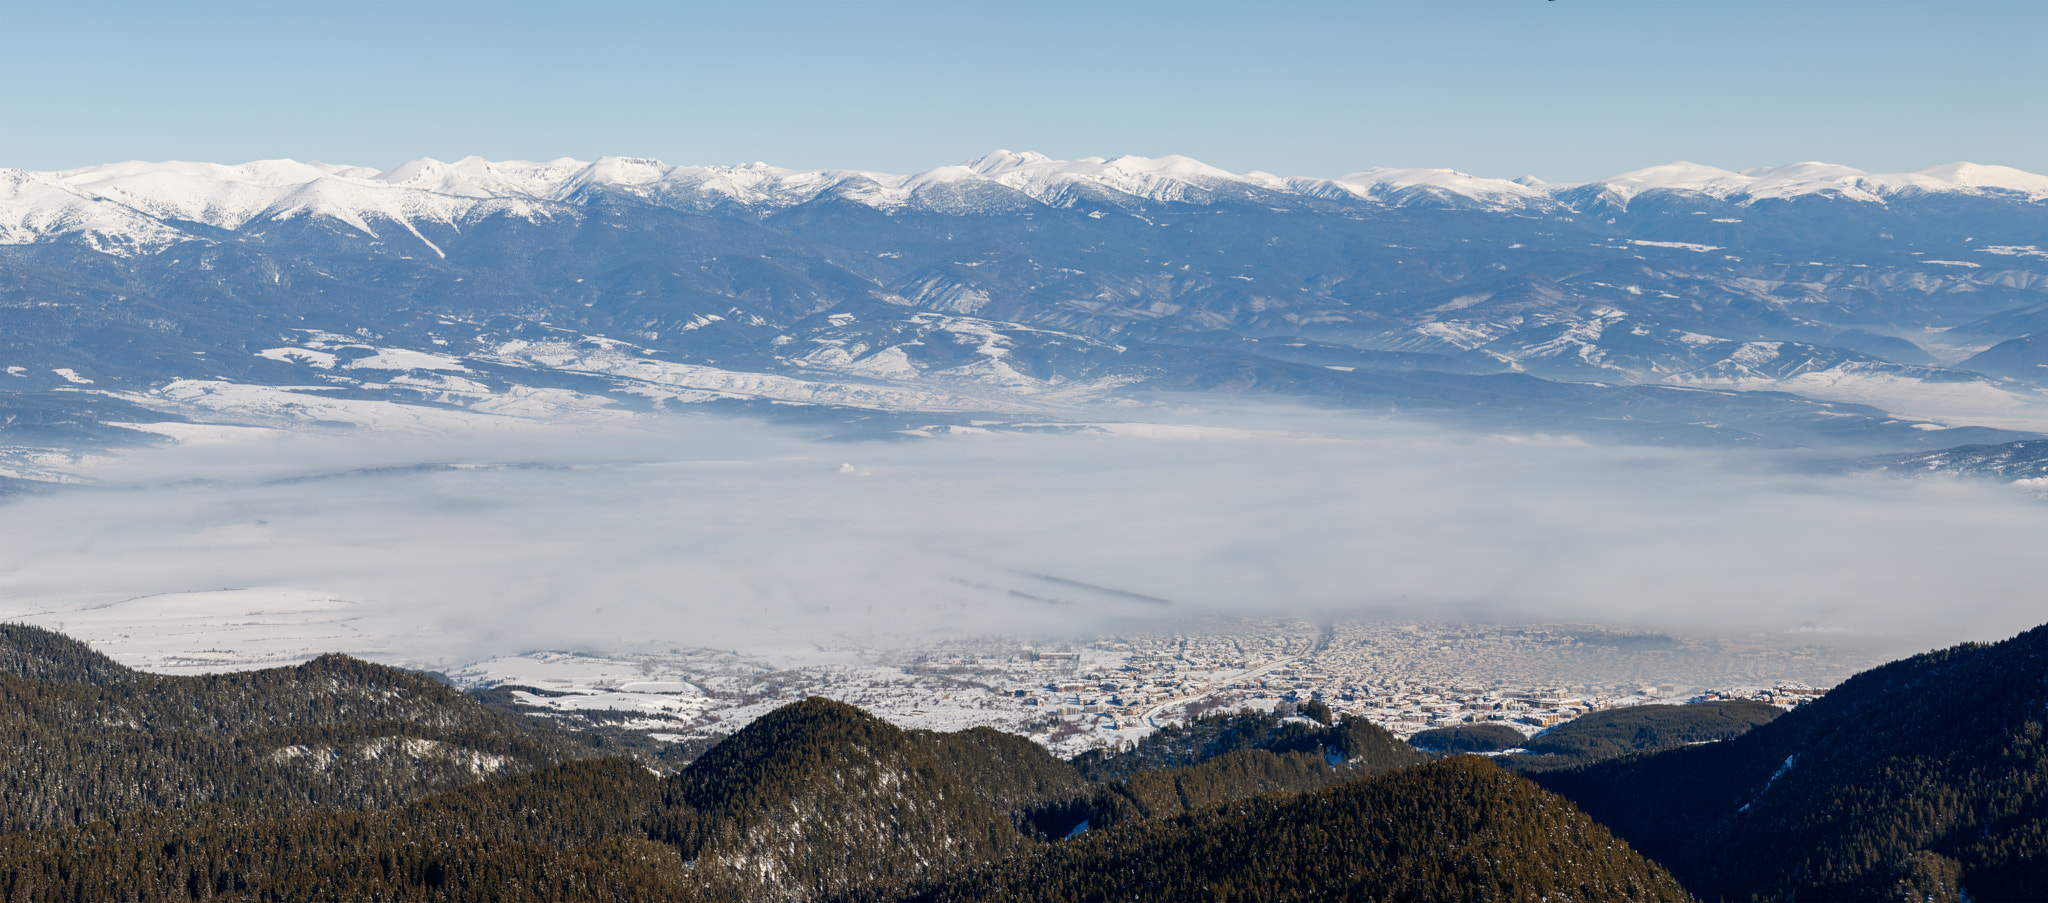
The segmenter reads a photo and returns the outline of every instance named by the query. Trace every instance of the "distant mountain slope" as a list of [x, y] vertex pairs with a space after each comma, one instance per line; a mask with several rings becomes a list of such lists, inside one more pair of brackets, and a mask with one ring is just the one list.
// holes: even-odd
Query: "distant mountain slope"
[[1891, 663], [1854, 676], [1822, 698], [1735, 739], [1542, 775], [1539, 782], [1573, 800], [1644, 853], [1665, 864], [1703, 898], [1827, 899], [2028, 900], [2048, 898], [2048, 743], [2042, 734], [2048, 711], [2048, 626], [1999, 643], [1958, 646]]
[[2048, 292], [2048, 198], [2039, 175], [1965, 163], [1888, 176], [1814, 163], [1741, 173], [1676, 163], [1576, 186], [1524, 185], [1443, 170], [1368, 170], [1327, 180], [1230, 173], [1182, 157], [1052, 160], [1035, 154], [1002, 152], [913, 175], [691, 166], [628, 158], [540, 163], [420, 160], [389, 171], [275, 160], [241, 165], [128, 163], [51, 173], [0, 171], [0, 395], [36, 400], [0, 422], [0, 478], [38, 479], [7, 472], [13, 447], [137, 442], [135, 424], [166, 416], [279, 425], [442, 426], [512, 417], [626, 418], [655, 409], [700, 405], [845, 420], [909, 411], [933, 423], [1070, 416], [1092, 404], [1187, 391], [1455, 415], [1469, 421], [1670, 443], [1854, 444], [1890, 451], [2027, 438], [2023, 434], [1919, 430], [1882, 410], [1935, 410], [1950, 397], [2020, 399], [2046, 379], [2029, 351]]
[[1210, 714], [1156, 730], [1125, 750], [1091, 750], [1072, 760], [1079, 773], [1096, 780], [1123, 781], [1143, 773], [1198, 765], [1230, 753], [1254, 749], [1274, 753], [1313, 753], [1379, 772], [1423, 762], [1427, 759], [1383, 729], [1361, 719], [1346, 718], [1326, 726], [1287, 719], [1268, 711], [1250, 711]]
[[1527, 738], [1522, 732], [1497, 722], [1479, 722], [1424, 730], [1410, 736], [1408, 742], [1415, 747], [1429, 752], [1454, 754], [1499, 752], [1521, 747]]
[[1423, 763], [1429, 760], [1382, 728], [1361, 719], [1345, 718], [1326, 725], [1282, 718], [1270, 712], [1246, 711], [1212, 715], [1160, 729], [1122, 751], [1092, 750], [1073, 759], [1076, 771], [1104, 784], [1086, 798], [1042, 808], [1031, 814], [1035, 826], [1052, 837], [1065, 837], [1077, 828], [1095, 830], [1183, 814], [1272, 793], [1312, 791]]
[[2006, 481], [2028, 481], [2048, 478], [2048, 440], [2023, 440], [1990, 445], [1963, 445], [1927, 452], [1873, 457], [1850, 463], [1849, 468], [1911, 475], [1933, 474], [1982, 477]]
[[1769, 704], [1747, 700], [1725, 700], [1684, 705], [1640, 705], [1590, 713], [1556, 726], [1519, 744], [1526, 752], [1499, 759], [1503, 766], [1522, 773], [1582, 765], [1642, 752], [1728, 740], [1779, 718], [1785, 711]]

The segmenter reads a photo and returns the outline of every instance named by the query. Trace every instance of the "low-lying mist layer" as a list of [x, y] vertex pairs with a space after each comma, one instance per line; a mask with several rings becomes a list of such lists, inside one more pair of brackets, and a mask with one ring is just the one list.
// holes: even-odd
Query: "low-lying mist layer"
[[1911, 647], [2009, 634], [2038, 620], [2048, 508], [1990, 483], [1803, 474], [1752, 452], [1737, 454], [1589, 446], [1563, 439], [1453, 436], [1410, 424], [1287, 411], [1199, 418], [1190, 426], [1108, 425], [1079, 432], [960, 434], [903, 442], [825, 443], [751, 422], [689, 418], [635, 430], [547, 430], [437, 439], [294, 435], [184, 446], [134, 455], [96, 468], [97, 486], [18, 500], [0, 509], [0, 617], [64, 628], [119, 656], [176, 644], [227, 655], [344, 651], [397, 662], [443, 664], [538, 648], [621, 649], [679, 645], [773, 651], [851, 642], [891, 647], [942, 633], [1067, 634], [1161, 626], [1204, 615], [1462, 617], [1601, 621], [1697, 632], [1816, 630], [1894, 638]]

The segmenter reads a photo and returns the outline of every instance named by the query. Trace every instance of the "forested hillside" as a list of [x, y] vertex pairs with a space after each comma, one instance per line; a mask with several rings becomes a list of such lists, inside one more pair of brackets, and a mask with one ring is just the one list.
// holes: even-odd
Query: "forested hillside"
[[1408, 742], [1416, 748], [1435, 753], [1476, 753], [1499, 752], [1522, 747], [1528, 739], [1522, 732], [1500, 723], [1482, 722], [1471, 724], [1462, 724], [1420, 731], [1412, 735]]
[[1162, 728], [1127, 749], [1092, 750], [1074, 758], [1075, 767], [1086, 776], [1099, 780], [1119, 780], [1149, 770], [1197, 765], [1229, 752], [1254, 749], [1277, 753], [1319, 751], [1354, 766], [1379, 771], [1424, 762], [1416, 751], [1381, 729], [1361, 719], [1345, 719], [1326, 724], [1312, 724], [1300, 719], [1287, 719], [1269, 712], [1244, 711], [1212, 714]]
[[2048, 900], [2048, 745], [2042, 725], [2048, 718], [2048, 626], [1993, 644], [1968, 644], [1900, 660], [1857, 675], [1818, 700], [1735, 739], [1538, 776], [1540, 782], [1577, 802], [1622, 837], [1664, 864], [1704, 898], [1986, 900]]
[[[1099, 781], [1027, 740], [984, 729], [945, 734], [899, 729], [846, 704], [813, 698], [775, 711], [719, 744], [673, 779], [670, 793], [689, 813], [690, 827], [675, 838], [706, 889], [744, 899], [810, 899], [857, 892], [878, 894], [907, 882], [1025, 853], [1040, 843], [1066, 838], [1078, 827], [1101, 828], [1168, 817], [1262, 795], [1326, 787], [1422, 760], [1415, 753], [1386, 762], [1400, 743], [1364, 721], [1308, 730], [1269, 730], [1278, 722], [1269, 715], [1249, 713], [1208, 722], [1236, 735], [1259, 735], [1278, 749], [1242, 747], [1182, 767], [1132, 771], [1122, 781]], [[1350, 762], [1341, 750], [1360, 748], [1359, 760]]]
[[[735, 845], [725, 817], [689, 806], [690, 779], [660, 779], [639, 765], [617, 758], [575, 763], [492, 780], [383, 812], [258, 817], [224, 806], [197, 822], [143, 819], [0, 837], [0, 897], [11, 901], [106, 900], [623, 900], [736, 901], [820, 899], [805, 883], [838, 884], [837, 899], [1333, 899], [1344, 895], [1420, 899], [1687, 900], [1670, 878], [1564, 802], [1483, 762], [1461, 760], [1359, 781], [1302, 797], [1280, 794], [1099, 831], [1064, 842], [1024, 843], [977, 862], [955, 853], [956, 866], [984, 866], [941, 884], [949, 870], [915, 862], [917, 825], [906, 839], [860, 833], [855, 815], [841, 823], [856, 830], [809, 837], [812, 865], [770, 876], [745, 871], [777, 837], [775, 811], [749, 810], [746, 824], [766, 836]], [[947, 809], [916, 787], [903, 786], [889, 817], [941, 812], [923, 827], [943, 823]], [[826, 732], [860, 731], [859, 721], [812, 710], [804, 718], [837, 720]], [[957, 822], [958, 837], [977, 843], [976, 826]], [[881, 871], [876, 880], [845, 880], [860, 871]], [[928, 881], [905, 889], [906, 878]]]
[[[1070, 833], [1075, 821], [1134, 824], [1266, 794], [1329, 786], [1382, 768], [1345, 761], [1323, 742], [1391, 750], [1399, 744], [1363, 723], [1282, 733], [1296, 749], [1240, 748], [1189, 766], [1135, 773], [1121, 782], [1095, 782], [1030, 741], [984, 729], [947, 734], [902, 730], [843, 703], [812, 699], [774, 711], [716, 746], [680, 773], [665, 779], [621, 758], [575, 763], [487, 781], [387, 811], [299, 813], [261, 796], [181, 810], [144, 810], [67, 829], [18, 833], [0, 841], [0, 897], [7, 899], [373, 899], [377, 898], [624, 899], [806, 900], [855, 893], [885, 896], [910, 881], [1015, 857]], [[146, 684], [157, 679], [112, 669], [112, 681]], [[1268, 716], [1245, 715], [1236, 731], [1267, 724]], [[1069, 821], [1050, 834], [1040, 829], [1047, 817]], [[75, 661], [101, 667], [88, 653]]]
[[1276, 900], [1453, 900], [1552, 901], [1690, 900], [1688, 893], [1661, 868], [1638, 855], [1572, 805], [1475, 757], [1461, 757], [1298, 796], [1269, 796], [1081, 838], [950, 880], [935, 882], [902, 899], [922, 903], [949, 901]]
[[815, 698], [777, 709], [708, 751], [674, 779], [668, 794], [693, 823], [675, 839], [703, 883], [741, 899], [809, 899], [870, 884], [894, 885], [930, 870], [944, 870], [1019, 853], [1032, 842], [1001, 803], [1026, 804], [1079, 791], [1080, 779], [1044, 750], [1000, 749], [1017, 755], [974, 755], [956, 747], [946, 756], [936, 735], [902, 730], [845, 704]]
[[[13, 625], [0, 632], [0, 680], [16, 762], [5, 787], [10, 830], [0, 836], [0, 899], [17, 900], [758, 900], [884, 899], [931, 890], [930, 882], [1076, 844], [1122, 844], [1175, 820], [1237, 817], [1246, 801], [1338, 787], [1424, 758], [1364, 721], [1307, 722], [1254, 713], [1212, 717], [1121, 752], [1064, 762], [1028, 740], [984, 728], [954, 733], [903, 730], [845, 704], [814, 698], [770, 712], [666, 778], [624, 757], [577, 761], [590, 751], [570, 736], [539, 732], [421, 676], [332, 655], [295, 668], [175, 679], [131, 671], [58, 634]], [[1583, 855], [1543, 867], [1555, 875], [1576, 874]], [[1349, 831], [1340, 814], [1304, 810], [1301, 819], [1338, 818], [1326, 830]], [[1458, 805], [1454, 796], [1413, 805]]]
[[699, 899], [674, 845], [648, 839], [666, 824], [661, 779], [627, 759], [612, 758], [574, 763], [486, 781], [387, 811], [296, 814], [282, 808], [227, 804], [202, 807], [188, 818], [162, 810], [71, 829], [26, 832], [0, 838], [0, 897], [10, 901], [382, 900], [627, 901]]
[[1521, 742], [1524, 752], [1503, 757], [1500, 764], [1524, 774], [1585, 765], [1633, 754], [1730, 739], [1778, 718], [1785, 711], [1766, 703], [1737, 699], [1682, 705], [1641, 705], [1588, 713]]
[[191, 677], [169, 677], [132, 671], [62, 635], [28, 626], [0, 624], [0, 762], [0, 793], [6, 800], [0, 833], [84, 823], [149, 811], [174, 812], [233, 800], [289, 808], [378, 809], [499, 774], [516, 773], [589, 754], [573, 737], [535, 732], [430, 678], [341, 656], [324, 656], [297, 667]]
[[295, 668], [176, 679], [134, 672], [46, 630], [0, 626], [6, 829], [0, 832], [0, 900], [702, 900], [706, 901], [1487, 899], [1494, 900], [1724, 899], [1985, 901], [2048, 898], [2048, 627], [1999, 644], [1961, 646], [1882, 666], [1781, 718], [1739, 706], [1644, 708], [1540, 737], [1567, 757], [1617, 757], [1538, 774], [1539, 785], [1475, 756], [1434, 761], [1361, 720], [1311, 721], [1250, 712], [1201, 718], [1128, 747], [1062, 761], [1031, 741], [984, 728], [947, 734], [899, 728], [846, 704], [814, 698], [770, 712], [665, 777], [627, 757], [594, 758], [576, 737], [540, 732], [422, 676], [331, 655]]

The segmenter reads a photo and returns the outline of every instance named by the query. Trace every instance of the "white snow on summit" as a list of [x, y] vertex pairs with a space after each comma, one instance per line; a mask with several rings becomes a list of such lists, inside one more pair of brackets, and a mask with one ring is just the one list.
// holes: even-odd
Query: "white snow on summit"
[[2006, 167], [1967, 163], [1944, 164], [1906, 173], [1874, 174], [1847, 166], [1817, 162], [1802, 162], [1782, 166], [1753, 168], [1740, 173], [1690, 162], [1681, 161], [1627, 172], [1575, 186], [1542, 186], [1552, 192], [1598, 187], [1602, 196], [1624, 205], [1642, 193], [1657, 190], [1691, 192], [1744, 203], [1767, 199], [1827, 194], [1858, 201], [1885, 203], [1887, 198], [1917, 193], [2014, 194], [2031, 201], [2048, 199], [2048, 177]]
[[[2013, 192], [2026, 196], [2030, 200], [2048, 199], [2048, 176], [2026, 172], [2010, 167], [1962, 162], [1928, 167], [1903, 176], [1916, 178], [1916, 188], [1930, 182], [1935, 184], [1925, 190], [1939, 190], [1946, 184], [1981, 190], [1986, 189]], [[1875, 177], [1881, 179], [1904, 177]]]
[[238, 228], [309, 183], [336, 178], [330, 171], [291, 160], [273, 160], [234, 165], [180, 162], [152, 163], [129, 162], [51, 173], [64, 184], [85, 195], [123, 204], [159, 218], [193, 221], [230, 229]]
[[473, 155], [451, 163], [425, 158], [409, 162], [374, 176], [374, 180], [394, 186], [459, 197], [476, 198], [519, 198], [559, 200], [564, 186], [592, 165], [567, 158], [541, 163], [521, 161], [492, 162]]
[[1920, 193], [1955, 193], [2048, 200], [2048, 177], [2000, 166], [1957, 162], [1889, 176], [1815, 161], [1736, 172], [1684, 161], [1649, 167], [1582, 184], [1549, 184], [1528, 176], [1514, 181], [1478, 177], [1447, 169], [1375, 168], [1328, 179], [1283, 177], [1261, 172], [1233, 173], [1184, 156], [1053, 159], [1042, 154], [998, 150], [975, 159], [907, 175], [849, 170], [790, 170], [757, 163], [734, 166], [673, 166], [649, 158], [603, 157], [591, 163], [565, 158], [545, 162], [418, 159], [387, 170], [278, 159], [240, 164], [127, 162], [52, 172], [0, 170], [0, 244], [72, 239], [110, 253], [147, 253], [181, 241], [202, 240], [185, 223], [238, 231], [301, 218], [320, 218], [368, 236], [441, 252], [422, 228], [457, 231], [479, 216], [570, 217], [583, 205], [614, 195], [687, 210], [738, 209], [766, 213], [828, 197], [885, 210], [915, 209], [954, 214], [1087, 204], [1134, 210], [1145, 203], [1290, 205], [1310, 202], [1463, 206], [1502, 211], [1566, 209], [1567, 199], [1589, 196], [1624, 205], [1647, 191], [1695, 192], [1737, 203], [1819, 194], [1872, 203]]
[[27, 244], [50, 238], [75, 237], [102, 251], [117, 253], [151, 250], [182, 239], [184, 234], [153, 216], [123, 204], [106, 202], [65, 184], [56, 174], [0, 169], [0, 244]]
[[[1513, 181], [1478, 177], [1448, 169], [1417, 169], [1375, 168], [1341, 176], [1331, 182], [1364, 198], [1385, 200], [1398, 206], [1411, 202], [1420, 195], [1462, 197], [1489, 207], [1504, 209], [1522, 208], [1546, 198], [1540, 182], [1534, 185]], [[1291, 180], [1297, 187], [1306, 187], [1312, 180]]]

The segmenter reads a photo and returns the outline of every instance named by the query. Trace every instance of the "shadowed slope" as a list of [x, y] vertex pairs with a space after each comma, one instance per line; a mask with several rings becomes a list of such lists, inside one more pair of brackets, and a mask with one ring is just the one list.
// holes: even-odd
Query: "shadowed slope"
[[1855, 676], [1819, 700], [1730, 741], [1609, 762], [1540, 777], [1543, 784], [1573, 799], [1706, 897], [1829, 899], [2048, 899], [2048, 737], [2048, 626], [1993, 644], [1967, 644], [1890, 663]]
[[0, 772], [0, 794], [7, 802], [0, 833], [80, 823], [156, 809], [184, 809], [232, 800], [280, 807], [381, 808], [502, 773], [515, 773], [584, 754], [566, 737], [536, 734], [431, 678], [334, 654], [294, 667], [190, 677], [170, 677], [132, 671], [62, 635], [19, 624], [0, 627], [0, 757], [17, 764]]
[[1032, 843], [994, 799], [1030, 797], [1030, 777], [1012, 778], [1001, 768], [962, 768], [964, 756], [947, 745], [974, 745], [972, 740], [936, 741], [931, 733], [904, 731], [845, 703], [812, 698], [773, 711], [708, 751], [672, 781], [674, 795], [700, 814], [701, 833], [684, 855], [695, 855], [699, 875], [710, 884], [756, 898], [801, 899], [867, 885], [893, 885], [922, 875], [1019, 853]]
[[919, 901], [1299, 900], [1453, 900], [1548, 901], [1689, 900], [1687, 893], [1665, 871], [1636, 853], [1566, 801], [1476, 758], [1465, 757], [1405, 770], [1301, 796], [1263, 797], [1175, 818], [1096, 834], [923, 888], [906, 900]]

